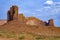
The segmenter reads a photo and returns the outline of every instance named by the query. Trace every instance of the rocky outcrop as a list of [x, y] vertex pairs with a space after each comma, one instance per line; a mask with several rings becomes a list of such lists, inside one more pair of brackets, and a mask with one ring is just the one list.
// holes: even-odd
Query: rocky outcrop
[[20, 13], [18, 16], [18, 20], [19, 22], [24, 24], [26, 22], [25, 15], [24, 17], [23, 13]]
[[16, 6], [12, 6], [8, 12], [7, 15], [7, 21], [12, 21], [10, 20], [16, 19], [14, 20], [18, 19], [18, 7]]
[[51, 19], [47, 22], [49, 23], [45, 22], [41, 21], [43, 20], [39, 20], [39, 19], [32, 16], [30, 17], [26, 17], [22, 14], [24, 13], [20, 13], [18, 16], [18, 7], [17, 6], [13, 6], [11, 7], [10, 8], [10, 9], [7, 14], [7, 20], [8, 22], [13, 20], [17, 20], [19, 22], [24, 24], [24, 23], [28, 25], [36, 25], [41, 26], [39, 25], [48, 26], [54, 26], [53, 19]]
[[24, 17], [23, 13], [20, 13], [18, 16], [18, 20], [24, 21], [25, 19], [25, 15]]
[[7, 21], [11, 21], [11, 16], [10, 9], [7, 14]]
[[28, 25], [39, 25], [37, 26], [41, 25], [44, 25], [44, 22], [40, 20], [39, 19], [32, 16], [33, 17], [28, 17], [26, 23]]
[[50, 26], [54, 26], [53, 19], [51, 19], [48, 21], [49, 25]]

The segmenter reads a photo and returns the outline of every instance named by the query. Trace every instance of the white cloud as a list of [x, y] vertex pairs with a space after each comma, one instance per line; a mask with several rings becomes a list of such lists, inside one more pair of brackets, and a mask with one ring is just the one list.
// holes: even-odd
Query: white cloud
[[44, 7], [40, 9], [35, 10], [38, 12], [39, 12], [41, 13], [37, 16], [41, 15], [40, 16], [42, 15], [47, 16], [59, 15], [60, 13], [60, 8], [56, 8], [48, 7]]
[[47, 4], [49, 4], [50, 5], [54, 3], [52, 0], [48, 0], [44, 3]]
[[39, 9], [36, 9], [37, 12], [42, 12], [50, 9], [52, 7], [48, 6], [45, 6]]

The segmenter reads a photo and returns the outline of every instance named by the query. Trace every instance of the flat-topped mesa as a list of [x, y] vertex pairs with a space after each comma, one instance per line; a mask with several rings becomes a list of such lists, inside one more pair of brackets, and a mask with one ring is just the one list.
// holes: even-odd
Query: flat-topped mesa
[[18, 19], [18, 7], [16, 6], [12, 6], [8, 12], [7, 15], [7, 21], [16, 20]]
[[51, 19], [48, 21], [49, 25], [50, 26], [54, 26], [53, 19]]

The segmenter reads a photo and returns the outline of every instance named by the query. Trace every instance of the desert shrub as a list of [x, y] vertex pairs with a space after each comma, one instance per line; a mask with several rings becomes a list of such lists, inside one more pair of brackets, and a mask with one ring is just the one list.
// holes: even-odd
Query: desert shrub
[[5, 37], [10, 38], [15, 38], [17, 36], [14, 34], [7, 33], [6, 32]]
[[34, 38], [37, 40], [44, 39], [46, 37], [39, 35]]
[[60, 36], [54, 36], [54, 38], [60, 38]]
[[22, 35], [23, 36], [19, 36], [19, 38], [17, 39], [22, 40], [26, 37]]
[[3, 33], [0, 33], [0, 37], [3, 36]]

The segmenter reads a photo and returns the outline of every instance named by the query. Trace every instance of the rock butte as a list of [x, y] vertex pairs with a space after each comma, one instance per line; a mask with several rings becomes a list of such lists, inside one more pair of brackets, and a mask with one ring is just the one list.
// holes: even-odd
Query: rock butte
[[[18, 14], [18, 7], [15, 5], [11, 7], [10, 7], [10, 9], [8, 10], [8, 12], [7, 12], [7, 22], [4, 22], [5, 24], [2, 23], [3, 24], [3, 27], [2, 28], [7, 28], [8, 30], [12, 30], [12, 27], [15, 28], [15, 29], [13, 29], [14, 30], [18, 33], [19, 31], [23, 31], [23, 32], [31, 32], [31, 33], [39, 34], [39, 35], [56, 35], [57, 36], [57, 35], [60, 36], [60, 27], [56, 27], [54, 26], [53, 19], [48, 20], [48, 23], [38, 19], [39, 19], [32, 16], [31, 17], [26, 17], [23, 15], [23, 13]], [[17, 29], [16, 31], [15, 29]], [[37, 27], [35, 28], [35, 27]], [[2, 26], [2, 25], [1, 25]], [[19, 27], [18, 26], [19, 26]], [[17, 31], [18, 30], [18, 31]]]
[[12, 6], [8, 12], [7, 15], [7, 22], [14, 20], [18, 20], [16, 21], [20, 20], [18, 21], [23, 22], [25, 21], [25, 23], [31, 25], [31, 24], [34, 25], [38, 25], [39, 24], [47, 26], [54, 26], [53, 19], [50, 19], [48, 22], [48, 23], [42, 21], [32, 16], [33, 17], [27, 17], [29, 18], [24, 17], [23, 13], [20, 13], [18, 16], [18, 7], [16, 6]]

